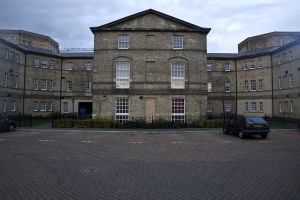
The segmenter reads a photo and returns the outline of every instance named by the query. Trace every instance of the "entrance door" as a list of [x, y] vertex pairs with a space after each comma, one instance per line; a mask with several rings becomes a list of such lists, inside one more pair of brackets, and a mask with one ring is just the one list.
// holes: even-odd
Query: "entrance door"
[[145, 99], [146, 101], [146, 121], [149, 122], [153, 122], [151, 121], [155, 119], [155, 105], [156, 101], [155, 98], [147, 98]]
[[81, 117], [86, 118], [90, 118], [92, 115], [92, 102], [79, 102], [78, 105], [78, 116]]

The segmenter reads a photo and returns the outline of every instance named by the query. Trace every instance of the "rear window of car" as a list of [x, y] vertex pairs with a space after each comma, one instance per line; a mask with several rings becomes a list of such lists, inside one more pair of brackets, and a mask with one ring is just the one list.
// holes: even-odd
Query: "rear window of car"
[[265, 124], [266, 122], [263, 118], [259, 117], [247, 117], [247, 123], [252, 124]]

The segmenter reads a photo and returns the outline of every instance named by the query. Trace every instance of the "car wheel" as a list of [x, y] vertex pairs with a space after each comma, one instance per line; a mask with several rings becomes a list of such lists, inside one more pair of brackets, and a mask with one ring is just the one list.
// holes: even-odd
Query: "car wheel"
[[264, 139], [266, 139], [268, 135], [269, 134], [261, 134], [261, 138]]
[[240, 129], [238, 133], [238, 135], [240, 139], [244, 139], [245, 137], [245, 133], [242, 133], [244, 132]]
[[14, 131], [15, 129], [14, 125], [10, 124], [12, 125], [9, 125], [9, 131]]

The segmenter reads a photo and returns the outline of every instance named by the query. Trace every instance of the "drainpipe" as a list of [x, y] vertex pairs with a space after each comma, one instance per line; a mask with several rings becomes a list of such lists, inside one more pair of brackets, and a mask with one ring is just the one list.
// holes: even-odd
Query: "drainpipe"
[[238, 69], [237, 68], [237, 58], [235, 61], [235, 68], [236, 72], [235, 70], [236, 82], [235, 94], [236, 108], [236, 116], [238, 113], [238, 95], [237, 91], [238, 85], [237, 76], [238, 78], [237, 73]]
[[271, 54], [271, 59], [270, 57], [271, 65], [271, 83], [272, 81], [271, 86], [271, 93], [272, 91], [271, 96], [272, 110], [272, 117], [274, 117], [274, 87], [273, 83], [274, 85], [273, 80], [273, 67], [272, 58], [273, 54]]
[[61, 60], [60, 58], [61, 61], [60, 68], [61, 75], [60, 73], [60, 95], [59, 96], [60, 100], [59, 103], [60, 101], [59, 107], [60, 111], [60, 115], [62, 115], [61, 106], [62, 101], [61, 103], [62, 99], [62, 66], [63, 60], [61, 56]]
[[26, 86], [26, 76], [27, 60], [27, 54], [25, 51], [24, 62], [24, 69], [23, 84], [23, 98], [22, 102], [23, 100], [23, 104], [22, 113], [24, 117], [25, 111], [25, 102]]

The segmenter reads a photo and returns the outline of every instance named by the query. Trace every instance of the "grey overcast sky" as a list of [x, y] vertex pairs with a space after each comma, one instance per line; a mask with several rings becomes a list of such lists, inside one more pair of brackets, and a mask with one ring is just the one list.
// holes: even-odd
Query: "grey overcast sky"
[[215, 0], [111, 0], [107, 1], [103, 0], [6, 0], [8, 1], [1, 0], [0, 13], [0, 29], [22, 29], [47, 35], [58, 41], [62, 48], [74, 47], [87, 48], [93, 47], [93, 35], [88, 27], [101, 25], [138, 12], [151, 8], [199, 26], [211, 28], [211, 31], [208, 36], [208, 52], [222, 52], [226, 53], [237, 52], [237, 44], [249, 36], [275, 31], [300, 31], [300, 1], [290, 0], [225, 0], [221, 1]]

